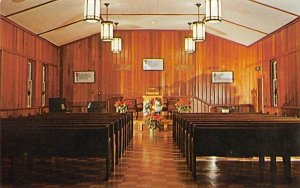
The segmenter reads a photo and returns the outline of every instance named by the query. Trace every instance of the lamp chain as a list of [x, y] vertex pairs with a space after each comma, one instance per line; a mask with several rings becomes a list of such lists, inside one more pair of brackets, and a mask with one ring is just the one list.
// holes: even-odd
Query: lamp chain
[[109, 3], [105, 3], [106, 8], [106, 12], [107, 22], [108, 20], [108, 9]]
[[198, 23], [200, 20], [200, 12], [199, 8], [201, 5], [202, 4], [198, 3], [196, 5], [198, 8]]

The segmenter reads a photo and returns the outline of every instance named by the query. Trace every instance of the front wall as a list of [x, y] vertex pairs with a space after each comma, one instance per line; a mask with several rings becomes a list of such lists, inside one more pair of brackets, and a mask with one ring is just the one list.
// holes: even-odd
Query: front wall
[[[211, 35], [207, 34], [207, 39], [201, 43], [197, 43], [197, 47], [196, 53], [188, 54], [184, 52], [184, 38], [188, 33], [185, 31], [162, 31], [145, 30], [141, 31], [118, 31], [117, 35], [122, 38], [123, 51], [119, 54], [113, 54], [110, 50], [110, 42], [101, 42], [98, 34], [90, 37], [64, 46], [63, 51], [64, 96], [68, 97], [69, 101], [84, 103], [89, 100], [93, 100], [98, 98], [102, 99], [108, 96], [120, 94], [128, 98], [137, 97], [141, 97], [149, 87], [155, 87], [160, 88], [162, 96], [196, 96], [211, 104], [228, 104], [251, 103], [251, 98], [250, 94], [255, 86], [255, 73], [254, 69], [255, 65], [248, 64], [245, 58], [247, 48], [236, 43]], [[96, 78], [99, 78], [95, 84], [72, 84], [72, 72], [75, 70], [96, 70]], [[211, 71], [221, 71], [223, 70], [230, 70], [234, 71], [234, 84], [211, 84]], [[142, 71], [142, 62], [143, 58], [164, 58], [164, 71]], [[99, 91], [103, 94], [99, 98], [97, 94]]]

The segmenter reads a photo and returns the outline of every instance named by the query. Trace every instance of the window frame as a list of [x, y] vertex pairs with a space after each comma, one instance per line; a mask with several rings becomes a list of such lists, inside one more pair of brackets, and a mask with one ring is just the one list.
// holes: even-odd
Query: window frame
[[48, 66], [45, 64], [43, 64], [42, 67], [42, 75], [41, 80], [42, 78], [41, 87], [41, 106], [43, 107], [47, 106], [47, 99], [48, 83]]
[[270, 82], [271, 88], [270, 87], [271, 97], [271, 106], [276, 107], [278, 106], [278, 61], [274, 59], [275, 60], [271, 60], [270, 66], [271, 64], [270, 73], [270, 78], [271, 84]]

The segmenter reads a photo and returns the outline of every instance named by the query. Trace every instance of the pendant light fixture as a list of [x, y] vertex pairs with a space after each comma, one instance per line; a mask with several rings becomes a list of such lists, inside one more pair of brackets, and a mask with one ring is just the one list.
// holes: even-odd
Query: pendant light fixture
[[193, 32], [193, 40], [197, 42], [200, 42], [205, 40], [205, 26], [204, 22], [200, 21], [200, 15], [199, 11], [200, 11], [199, 9], [201, 5], [202, 4], [198, 3], [196, 5], [198, 8], [198, 21], [193, 22], [193, 28], [192, 26]]
[[222, 18], [221, 17], [221, 0], [206, 0], [206, 22], [213, 23], [221, 22]]
[[89, 23], [96, 23], [100, 21], [100, 0], [85, 0], [84, 15], [84, 21], [85, 21]]
[[[195, 52], [195, 42], [192, 37], [185, 37], [185, 52], [187, 53], [191, 53]], [[190, 30], [190, 28], [192, 23], [190, 22], [188, 23], [189, 27], [189, 32]]]
[[112, 21], [108, 21], [108, 9], [109, 3], [105, 3], [104, 5], [105, 5], [107, 9], [106, 14], [107, 21], [106, 19], [106, 21], [102, 21], [101, 24], [101, 40], [104, 41], [112, 41], [113, 39], [113, 23]]
[[[115, 36], [112, 41], [111, 44], [111, 49], [113, 53], [120, 53], [122, 50], [122, 41], [121, 37], [119, 37]], [[115, 22], [116, 29], [114, 30], [117, 31], [117, 28], [118, 22]]]

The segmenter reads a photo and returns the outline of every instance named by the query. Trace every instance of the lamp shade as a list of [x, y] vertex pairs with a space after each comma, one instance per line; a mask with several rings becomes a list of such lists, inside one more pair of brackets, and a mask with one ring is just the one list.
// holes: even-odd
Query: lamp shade
[[189, 53], [193, 53], [195, 50], [195, 40], [194, 42], [193, 38], [189, 37], [185, 37], [185, 52]]
[[114, 37], [111, 43], [111, 49], [113, 53], [120, 53], [122, 50], [122, 39], [119, 37]]
[[212, 23], [216, 23], [221, 21], [222, 20], [221, 15], [221, 0], [206, 0], [206, 22]]
[[100, 0], [85, 0], [84, 15], [84, 21], [85, 21], [89, 23], [96, 23], [100, 21]]
[[102, 21], [101, 24], [101, 40], [106, 41], [112, 41], [113, 39], [113, 22], [111, 21]]
[[193, 37], [192, 37], [194, 41], [198, 42], [206, 40], [205, 39], [205, 24], [203, 22], [197, 21], [195, 23], [194, 21], [192, 27], [193, 33]]

